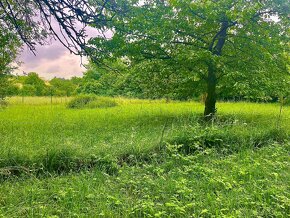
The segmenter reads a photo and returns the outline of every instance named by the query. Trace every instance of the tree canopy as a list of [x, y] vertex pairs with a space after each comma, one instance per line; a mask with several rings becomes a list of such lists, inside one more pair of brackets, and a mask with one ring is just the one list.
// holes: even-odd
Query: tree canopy
[[[239, 72], [250, 77], [255, 74], [276, 74], [278, 78], [280, 73], [287, 72], [285, 56], [288, 50], [289, 4], [282, 0], [250, 1], [246, 0], [232, 1], [227, 0], [215, 1], [187, 0], [153, 1], [149, 0], [144, 2], [136, 1], [117, 2], [123, 5], [123, 13], [116, 14], [112, 20], [106, 23], [106, 28], [114, 33], [112, 37], [98, 36], [90, 41], [94, 47], [94, 54], [98, 59], [126, 57], [134, 64], [139, 64], [145, 61], [152, 61], [160, 60], [168, 66], [176, 66], [175, 74], [187, 72], [193, 79], [205, 81], [207, 95], [205, 111], [205, 115], [210, 117], [216, 112], [216, 83], [226, 75]], [[112, 16], [108, 12], [106, 16]]]

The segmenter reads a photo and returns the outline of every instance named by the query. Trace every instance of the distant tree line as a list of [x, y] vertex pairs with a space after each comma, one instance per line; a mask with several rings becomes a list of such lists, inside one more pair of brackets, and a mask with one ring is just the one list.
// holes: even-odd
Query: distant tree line
[[[70, 79], [56, 78], [49, 80], [45, 80], [39, 77], [38, 73], [32, 72], [22, 76], [8, 75], [4, 79], [0, 77], [0, 96], [72, 96], [80, 94], [93, 94], [103, 96], [120, 96], [136, 98], [157, 99], [162, 98], [176, 100], [187, 100], [191, 99], [198, 100], [203, 100], [207, 97], [203, 91], [205, 85], [203, 81], [183, 71], [178, 72], [177, 68], [167, 66], [157, 61], [149, 61], [133, 66], [129, 65], [125, 59], [119, 59], [110, 64], [113, 69], [102, 68], [92, 62], [87, 66], [87, 70], [82, 78], [74, 77]], [[234, 101], [277, 102], [281, 96], [289, 98], [290, 94], [290, 75], [277, 79], [274, 75], [271, 77], [260, 74], [254, 75], [250, 78], [236, 72], [224, 77], [217, 88], [219, 95], [219, 100]]]
[[48, 81], [44, 80], [45, 79], [40, 78], [38, 74], [34, 72], [31, 72], [26, 75], [17, 76], [13, 75], [7, 75], [5, 79], [0, 79], [0, 84], [2, 80], [2, 83], [6, 85], [1, 86], [0, 95], [5, 96], [63, 96], [71, 96], [76, 94], [76, 89], [78, 85], [79, 78], [66, 79], [60, 78], [54, 78]]
[[[105, 69], [91, 62], [80, 83], [77, 89], [77, 93], [90, 93], [98, 95], [113, 96], [120, 96], [155, 99], [163, 98], [177, 100], [187, 100], [191, 99], [204, 101], [206, 97], [204, 80], [192, 73], [179, 68], [179, 66], [168, 66], [161, 61], [153, 60], [144, 61], [140, 64], [131, 65], [126, 59], [119, 59], [110, 63], [111, 69]], [[218, 100], [231, 101], [275, 102], [279, 101], [280, 97], [290, 99], [290, 75], [285, 74], [278, 77], [274, 74], [264, 74], [256, 73], [249, 77], [240, 72], [231, 72], [222, 78], [217, 86]]]

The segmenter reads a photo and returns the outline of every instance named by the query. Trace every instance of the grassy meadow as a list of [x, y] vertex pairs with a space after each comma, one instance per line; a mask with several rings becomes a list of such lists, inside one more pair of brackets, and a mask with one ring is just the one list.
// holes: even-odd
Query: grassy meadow
[[66, 98], [24, 97], [14, 97], [9, 99], [9, 106], [0, 110], [0, 217], [290, 217], [290, 106], [284, 106], [281, 115], [279, 104], [264, 104], [240, 102], [236, 103], [222, 102], [218, 103], [218, 116], [214, 122], [204, 123], [202, 119], [203, 104], [196, 102], [183, 102], [158, 100], [154, 101], [116, 98], [117, 107], [90, 109], [70, 109], [66, 107], [70, 99]]

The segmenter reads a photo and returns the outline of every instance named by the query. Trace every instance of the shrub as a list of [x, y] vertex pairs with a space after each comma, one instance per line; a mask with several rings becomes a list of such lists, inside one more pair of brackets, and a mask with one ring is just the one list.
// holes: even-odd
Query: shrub
[[114, 99], [107, 98], [94, 96], [95, 95], [82, 95], [74, 98], [67, 104], [68, 108], [78, 109], [85, 108], [105, 108], [117, 106], [117, 104]]
[[0, 108], [4, 108], [8, 106], [8, 102], [5, 100], [4, 99], [0, 99]]
[[93, 101], [89, 102], [87, 106], [90, 108], [104, 108], [113, 107], [117, 106], [117, 102], [116, 104], [115, 100], [107, 98], [99, 98]]
[[70, 108], [83, 108], [87, 106], [87, 104], [95, 100], [96, 100], [96, 96], [90, 95], [80, 95], [82, 96], [78, 96], [74, 98], [68, 103], [67, 107]]
[[284, 105], [285, 105], [289, 106], [290, 104], [290, 95], [286, 97], [285, 97], [284, 101]]

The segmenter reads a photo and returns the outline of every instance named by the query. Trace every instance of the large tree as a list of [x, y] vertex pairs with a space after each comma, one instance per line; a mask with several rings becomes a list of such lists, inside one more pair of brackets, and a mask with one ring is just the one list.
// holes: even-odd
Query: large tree
[[102, 27], [112, 32], [112, 37], [99, 36], [90, 41], [94, 51], [95, 60], [124, 57], [128, 58], [132, 64], [137, 64], [145, 60], [161, 60], [169, 66], [178, 66], [179, 70], [175, 73], [182, 71], [190, 72], [200, 79], [205, 81], [207, 95], [204, 114], [210, 120], [216, 112], [216, 89], [218, 81], [225, 75], [236, 72], [250, 77], [254, 74], [276, 74], [276, 78], [287, 71], [285, 55], [288, 51], [287, 46], [289, 22], [289, 7], [287, 0], [264, 0], [259, 1], [239, 0], [235, 1], [229, 0], [151, 0], [141, 1], [136, 0], [122, 1], [115, 1], [124, 12], [115, 14], [106, 11], [105, 15], [113, 18]]

